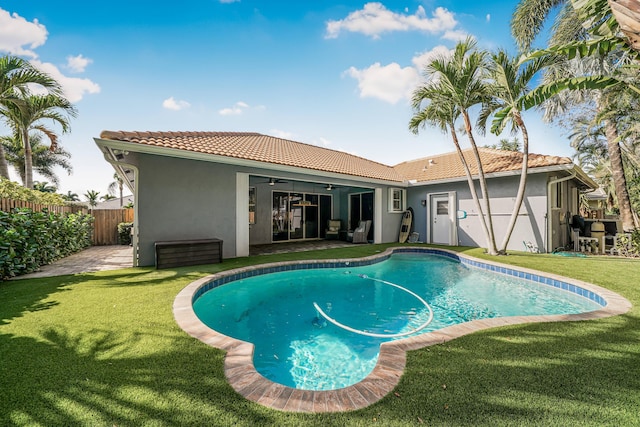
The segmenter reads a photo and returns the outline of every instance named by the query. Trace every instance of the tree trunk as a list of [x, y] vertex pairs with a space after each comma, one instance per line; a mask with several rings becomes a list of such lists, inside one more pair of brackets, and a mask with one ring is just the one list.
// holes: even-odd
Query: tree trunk
[[9, 174], [8, 168], [8, 164], [6, 159], [3, 145], [0, 142], [0, 177], [8, 179], [10, 179]]
[[478, 197], [472, 175], [468, 164], [462, 152], [454, 125], [450, 125], [450, 130], [455, 147], [463, 166], [472, 198], [478, 211], [478, 216], [486, 241], [488, 252], [491, 245], [491, 240], [489, 231], [483, 209]]
[[618, 136], [615, 123], [608, 120], [605, 123], [605, 133], [607, 141], [607, 146], [610, 163], [611, 163], [612, 177], [621, 218], [624, 231], [630, 231], [634, 229], [634, 223], [629, 195], [627, 189], [627, 185], [622, 158], [622, 154], [620, 146], [618, 142]]
[[485, 204], [485, 209], [488, 234], [488, 244], [487, 253], [491, 255], [499, 255], [495, 241], [495, 235], [493, 227], [489, 195], [483, 168], [475, 140], [472, 133], [472, 126], [466, 109], [462, 114], [465, 124], [465, 129], [471, 145], [473, 153], [475, 157], [478, 169], [478, 178], [480, 185], [481, 191]]
[[123, 183], [122, 181], [118, 181], [119, 187], [120, 206], [122, 209], [123, 205]]
[[640, 52], [640, 2], [637, 0], [608, 0], [609, 5], [615, 18], [619, 25], [620, 29], [627, 39], [627, 44], [633, 49]]
[[24, 186], [29, 189], [33, 189], [33, 163], [32, 152], [29, 139], [28, 129], [22, 131], [22, 137], [24, 149], [25, 163], [25, 171]]
[[523, 136], [523, 158], [519, 186], [513, 210], [507, 230], [499, 251], [500, 253], [505, 254], [512, 233], [518, 218], [518, 215], [523, 201], [526, 188], [527, 175], [528, 171], [528, 155], [529, 147], [528, 132], [522, 118], [518, 112], [514, 112], [514, 119], [521, 131]]

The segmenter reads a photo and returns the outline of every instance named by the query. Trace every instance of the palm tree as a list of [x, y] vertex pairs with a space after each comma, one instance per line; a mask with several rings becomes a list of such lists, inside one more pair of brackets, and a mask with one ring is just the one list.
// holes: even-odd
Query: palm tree
[[[7, 105], [16, 105], [20, 103], [19, 93], [25, 95], [28, 91], [28, 85], [38, 85], [45, 88], [48, 92], [54, 95], [61, 95], [62, 93], [60, 84], [54, 79], [36, 69], [23, 59], [11, 56], [2, 56], [0, 59], [0, 117], [4, 117]], [[0, 177], [9, 178], [7, 163], [4, 154], [4, 149], [0, 145]]]
[[[478, 170], [478, 179], [483, 200], [485, 206], [481, 205], [478, 198], [474, 198], [478, 208], [481, 225], [486, 237], [487, 247], [487, 252], [492, 255], [498, 254], [496, 246], [491, 213], [489, 196], [482, 164], [473, 133], [473, 128], [469, 114], [469, 109], [475, 105], [485, 103], [487, 99], [487, 89], [485, 81], [486, 73], [486, 53], [476, 50], [477, 43], [471, 37], [457, 44], [451, 56], [441, 56], [434, 59], [425, 67], [424, 73], [428, 84], [417, 89], [413, 95], [413, 105], [419, 118], [421, 106], [425, 101], [435, 103], [434, 111], [448, 110], [443, 104], [450, 103], [456, 111], [456, 117], [462, 117], [464, 125], [464, 130], [469, 140]], [[475, 186], [470, 183], [471, 194], [476, 194]], [[460, 159], [464, 162], [464, 158], [459, 150]]]
[[[588, 102], [595, 102], [595, 108], [601, 112], [608, 110], [607, 102], [611, 102], [612, 98], [606, 96], [604, 90], [621, 86], [626, 77], [621, 66], [631, 61], [635, 61], [635, 70], [632, 75], [636, 77], [639, 55], [625, 44], [616, 35], [618, 27], [606, 0], [521, 0], [516, 10], [512, 23], [512, 31], [519, 45], [528, 48], [553, 6], [561, 6], [565, 12], [564, 16], [572, 15], [573, 19], [580, 24], [580, 28], [560, 42], [560, 46], [554, 46], [548, 50], [557, 63], [545, 76], [545, 83], [530, 94], [528, 100], [523, 104], [536, 105], [545, 104], [547, 119], [565, 107], [558, 105], [567, 104], [561, 93], [564, 89], [576, 90], [599, 89], [586, 95]], [[617, 123], [610, 120], [603, 119], [609, 155], [621, 219], [625, 230], [629, 231], [636, 226], [630, 200], [619, 140]], [[577, 70], [576, 63], [581, 67], [587, 64], [593, 65], [580, 74], [574, 74], [567, 78], [566, 70], [573, 68]], [[632, 90], [640, 92], [636, 82], [622, 87], [627, 91]], [[573, 61], [564, 60], [557, 55], [564, 55]], [[593, 64], [602, 68], [594, 71]], [[588, 57], [581, 60], [572, 59], [576, 57]], [[576, 98], [574, 98], [571, 104], [576, 105]], [[575, 42], [568, 43], [572, 36]], [[559, 25], [554, 27], [557, 34]]]
[[[59, 185], [59, 179], [54, 168], [60, 167], [70, 175], [73, 173], [73, 168], [70, 161], [71, 154], [59, 146], [53, 151], [42, 143], [42, 134], [33, 133], [30, 137], [30, 141], [32, 149], [33, 166], [33, 170], [50, 181], [57, 186]], [[6, 137], [0, 137], [0, 145], [4, 146], [7, 161], [15, 170], [20, 177], [24, 186], [25, 180], [25, 159], [23, 146], [19, 137], [4, 136]]]
[[78, 201], [80, 201], [78, 194], [73, 192], [69, 190], [67, 193], [67, 194], [62, 195], [62, 198], [67, 201], [73, 202]]
[[84, 195], [89, 203], [91, 207], [95, 207], [97, 205], [99, 196], [99, 192], [94, 190], [88, 190]]
[[510, 151], [517, 152], [521, 151], [521, 144], [518, 138], [516, 137], [511, 139], [505, 138], [501, 138], [497, 144], [492, 144], [486, 145], [486, 147], [506, 151]]
[[58, 136], [56, 132], [42, 122], [48, 119], [60, 125], [64, 134], [70, 130], [68, 116], [75, 117], [76, 113], [75, 107], [65, 98], [59, 95], [48, 94], [46, 95], [27, 95], [20, 98], [20, 103], [7, 105], [5, 112], [9, 125], [20, 138], [24, 148], [25, 164], [25, 188], [33, 188], [33, 157], [30, 136], [31, 131], [39, 132], [47, 137], [50, 142], [50, 150], [56, 150], [58, 142]]
[[100, 197], [103, 201], [107, 201], [116, 199], [115, 195], [107, 194]]
[[34, 185], [33, 189], [41, 192], [50, 193], [54, 193], [58, 190], [57, 189], [56, 187], [49, 184], [48, 182], [44, 181], [34, 181]]
[[116, 187], [117, 187], [119, 191], [120, 205], [122, 208], [123, 204], [123, 190], [124, 182], [122, 178], [116, 173], [115, 172], [113, 176], [114, 180], [113, 182], [109, 184], [108, 191], [111, 196], [115, 191]]
[[627, 39], [630, 47], [636, 51], [640, 51], [640, 23], [638, 19], [640, 16], [640, 3], [636, 1], [624, 1], [608, 0], [608, 4], [611, 9], [614, 16], [619, 25], [620, 29]]
[[418, 133], [420, 128], [424, 128], [428, 125], [439, 128], [444, 133], [449, 132], [463, 167], [472, 198], [479, 213], [482, 228], [489, 246], [487, 223], [484, 220], [483, 208], [479, 200], [470, 167], [460, 145], [456, 129], [455, 124], [460, 115], [459, 110], [447, 99], [442, 97], [443, 91], [438, 87], [437, 82], [433, 81], [415, 90], [412, 97], [412, 105], [415, 112], [410, 121], [409, 128], [414, 134]]
[[512, 133], [521, 132], [523, 139], [522, 151], [523, 155], [519, 186], [509, 223], [499, 251], [505, 253], [519, 214], [525, 194], [528, 170], [529, 144], [529, 135], [522, 116], [521, 107], [522, 99], [529, 91], [531, 82], [536, 75], [551, 62], [551, 57], [545, 57], [530, 61], [524, 64], [520, 64], [519, 59], [511, 56], [505, 50], [500, 50], [492, 55], [488, 66], [491, 82], [488, 88], [492, 98], [484, 104], [479, 121], [483, 130], [487, 119], [492, 113], [494, 117], [491, 129], [492, 133], [500, 135], [509, 124]]
[[[626, 78], [626, 70], [617, 67], [629, 58], [612, 52], [606, 60], [589, 57], [560, 62], [549, 68], [544, 77], [544, 84], [532, 92], [543, 91], [546, 95], [540, 98], [545, 109], [545, 120], [552, 120], [565, 116], [566, 111], [572, 108], [594, 109], [593, 114], [602, 125], [607, 143], [607, 154], [611, 169], [620, 216], [625, 231], [630, 231], [636, 227], [635, 217], [632, 211], [622, 152], [620, 131], [625, 132], [632, 109], [616, 107], [625, 98], [637, 98], [638, 94], [628, 86], [620, 84], [614, 85], [605, 84], [600, 86], [598, 82], [601, 76], [618, 76], [613, 79]], [[585, 81], [584, 85], [573, 85], [571, 81]], [[563, 124], [572, 123], [562, 119]], [[631, 83], [637, 85], [637, 76], [636, 80]], [[586, 75], [591, 77], [578, 77]], [[588, 82], [596, 82], [592, 85]], [[605, 83], [608, 78], [604, 77]]]
[[549, 45], [564, 44], [574, 40], [583, 40], [587, 37], [586, 33], [599, 36], [617, 36], [619, 30], [624, 36], [624, 42], [633, 50], [640, 51], [640, 3], [636, 1], [604, 0], [520, 0], [513, 15], [511, 23], [512, 34], [521, 52], [529, 51], [535, 38], [539, 35], [547, 21], [554, 11], [558, 11], [553, 25]]

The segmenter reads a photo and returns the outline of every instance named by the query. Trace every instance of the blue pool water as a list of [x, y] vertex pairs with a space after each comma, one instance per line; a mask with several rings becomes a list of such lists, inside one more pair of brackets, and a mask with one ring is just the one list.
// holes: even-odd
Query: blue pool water
[[[198, 297], [193, 304], [196, 315], [208, 326], [223, 334], [255, 344], [254, 364], [258, 372], [270, 380], [293, 388], [315, 390], [339, 389], [359, 382], [369, 374], [376, 364], [380, 343], [398, 338], [377, 338], [350, 332], [327, 321], [314, 307], [315, 302], [326, 315], [353, 329], [381, 335], [391, 335], [412, 331], [426, 322], [430, 312], [411, 292], [428, 302], [433, 311], [433, 321], [420, 334], [476, 319], [522, 315], [573, 314], [595, 310], [601, 307], [589, 299], [553, 287], [464, 266], [459, 262], [443, 256], [413, 253], [393, 254], [388, 260], [368, 266], [297, 270], [266, 274], [235, 281], [209, 290]], [[388, 286], [389, 282], [401, 287]]]

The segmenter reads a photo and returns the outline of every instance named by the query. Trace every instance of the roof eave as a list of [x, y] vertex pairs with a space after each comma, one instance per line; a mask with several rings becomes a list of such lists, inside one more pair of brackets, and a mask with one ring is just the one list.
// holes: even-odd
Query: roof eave
[[371, 184], [388, 185], [406, 187], [407, 185], [406, 181], [399, 181], [365, 177], [360, 176], [319, 170], [246, 159], [203, 153], [172, 148], [153, 146], [131, 142], [98, 138], [94, 138], [95, 143], [101, 148], [126, 151], [185, 159], [227, 164], [252, 168], [259, 168], [268, 169], [279, 172], [285, 172], [303, 174], [309, 174], [312, 170], [314, 175], [332, 179], [345, 179], [359, 181], [364, 181]]
[[[576, 178], [582, 182], [585, 186], [596, 189], [598, 186], [582, 169], [573, 163], [563, 164], [532, 168], [528, 168], [528, 174], [543, 173], [562, 171], [570, 172], [576, 168]], [[437, 180], [418, 181], [414, 183], [409, 180], [409, 187], [422, 186], [466, 181], [466, 176], [461, 176]], [[496, 172], [485, 174], [486, 179], [511, 176], [518, 176], [522, 173], [520, 169], [506, 171]], [[473, 179], [478, 179], [478, 174], [472, 176]]]

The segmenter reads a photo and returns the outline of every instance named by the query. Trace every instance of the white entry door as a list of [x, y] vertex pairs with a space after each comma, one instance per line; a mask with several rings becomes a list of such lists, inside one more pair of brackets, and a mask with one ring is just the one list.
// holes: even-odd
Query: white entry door
[[431, 198], [431, 242], [437, 244], [442, 244], [447, 245], [451, 244], [450, 240], [451, 232], [451, 220], [450, 215], [449, 196], [445, 194], [443, 195], [433, 195]]

